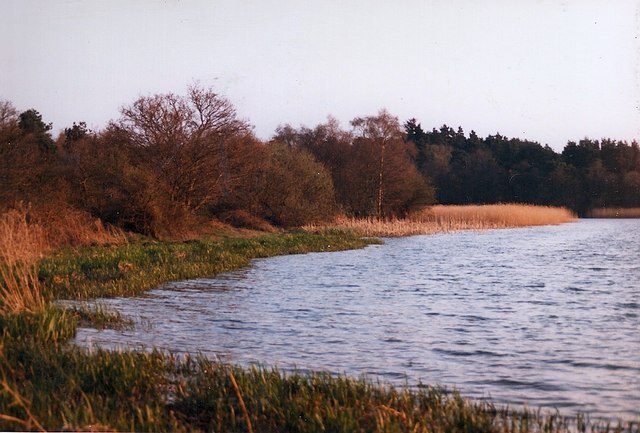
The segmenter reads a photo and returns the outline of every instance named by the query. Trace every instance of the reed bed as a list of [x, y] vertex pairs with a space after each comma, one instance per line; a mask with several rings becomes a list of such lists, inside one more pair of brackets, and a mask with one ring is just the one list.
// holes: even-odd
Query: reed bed
[[106, 225], [99, 219], [94, 218], [86, 212], [69, 207], [41, 205], [37, 207], [29, 206], [18, 211], [26, 213], [29, 221], [39, 225], [43, 228], [48, 246], [52, 248], [75, 247], [93, 245], [116, 245], [128, 243], [128, 236], [124, 231], [116, 227]]
[[72, 246], [118, 244], [127, 243], [127, 237], [121, 230], [105, 226], [85, 213], [71, 208], [55, 209], [44, 206], [36, 208], [29, 206], [20, 206], [0, 214], [0, 313], [41, 310], [45, 304], [42, 285], [38, 273], [39, 261], [47, 254], [58, 248]]
[[[565, 223], [573, 221], [577, 218], [573, 213], [564, 208], [518, 204], [497, 204], [495, 205], [466, 205], [462, 206], [444, 205], [432, 206], [411, 214], [405, 218], [390, 218], [386, 219], [338, 217], [330, 226], [341, 230], [351, 230], [363, 236], [372, 236], [394, 237], [427, 234], [443, 233], [462, 230], [477, 230], [522, 227]], [[305, 226], [305, 229], [313, 232], [327, 228], [327, 226]]]
[[27, 223], [26, 213], [15, 210], [0, 215], [0, 314], [13, 313], [23, 311], [38, 311], [44, 306], [44, 299], [42, 295], [42, 288], [38, 278], [37, 267], [37, 262], [48, 248], [45, 233], [41, 226]]
[[40, 225], [31, 223], [28, 220], [26, 212], [21, 210], [10, 210], [0, 215], [0, 258], [4, 264], [12, 265], [21, 262], [35, 262], [45, 254], [50, 248], [44, 228]]
[[640, 206], [635, 208], [596, 208], [589, 212], [588, 216], [592, 218], [640, 218]]
[[495, 204], [488, 205], [445, 206], [441, 205], [435, 206], [418, 213], [414, 218], [432, 220], [443, 226], [448, 226], [456, 228], [460, 226], [464, 227], [469, 226], [480, 229], [519, 227], [558, 224], [574, 221], [577, 216], [565, 208], [559, 207], [541, 206], [521, 204]]

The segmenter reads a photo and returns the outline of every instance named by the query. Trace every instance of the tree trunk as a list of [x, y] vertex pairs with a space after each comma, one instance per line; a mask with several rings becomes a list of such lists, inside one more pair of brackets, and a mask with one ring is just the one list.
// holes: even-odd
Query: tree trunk
[[379, 220], [382, 216], [382, 210], [383, 192], [384, 194], [383, 187], [383, 177], [384, 161], [386, 142], [384, 138], [381, 145], [381, 151], [379, 169], [378, 189], [377, 206], [376, 213]]

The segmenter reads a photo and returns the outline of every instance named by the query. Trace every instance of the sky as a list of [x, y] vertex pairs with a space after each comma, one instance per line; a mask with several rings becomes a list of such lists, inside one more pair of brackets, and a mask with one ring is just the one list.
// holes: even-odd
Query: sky
[[98, 1], [50, 1], [6, 0], [0, 1], [0, 99], [10, 100], [20, 110], [36, 108], [56, 131], [81, 120], [94, 130], [104, 127], [109, 120], [118, 118], [120, 108], [143, 95], [171, 92], [184, 93], [190, 84], [208, 85], [231, 100], [241, 117], [250, 121], [258, 138], [268, 139], [279, 124], [316, 126], [332, 114], [348, 129], [350, 120], [385, 108], [404, 121], [415, 116], [426, 130], [446, 124], [485, 136], [494, 133], [535, 140], [560, 150], [568, 140], [588, 138], [640, 139], [640, 0], [592, 1], [499, 0], [383, 1], [316, 0]]

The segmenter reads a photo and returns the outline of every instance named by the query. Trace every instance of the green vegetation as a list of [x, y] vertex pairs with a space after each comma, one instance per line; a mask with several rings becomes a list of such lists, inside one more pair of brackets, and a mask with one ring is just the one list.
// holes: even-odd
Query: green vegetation
[[431, 178], [437, 191], [437, 201], [442, 204], [460, 204], [512, 202], [558, 206], [566, 207], [581, 215], [586, 215], [591, 209], [599, 207], [612, 207], [627, 208], [640, 206], [640, 147], [636, 141], [629, 142], [604, 138], [600, 140], [585, 138], [577, 142], [569, 141], [560, 153], [535, 141], [517, 138], [510, 138], [497, 133], [481, 139], [473, 130], [466, 136], [461, 127], [456, 130], [446, 125], [426, 132], [414, 118], [405, 123], [406, 139], [415, 144], [417, 153], [416, 162], [421, 172]]
[[0, 398], [0, 430], [40, 430], [47, 429], [145, 431], [210, 431], [299, 432], [327, 431], [342, 432], [542, 432], [587, 431], [619, 431], [638, 432], [638, 424], [607, 426], [591, 423], [583, 418], [566, 419], [556, 414], [544, 415], [537, 412], [517, 411], [496, 407], [490, 403], [470, 401], [445, 390], [426, 387], [416, 391], [383, 386], [366, 381], [322, 374], [286, 374], [270, 369], [233, 367], [199, 357], [178, 357], [159, 352], [113, 352], [101, 350], [91, 352], [65, 344], [75, 331], [76, 317], [62, 310], [50, 308], [40, 312], [1, 318], [3, 357], [0, 366], [2, 376]]
[[184, 242], [147, 242], [101, 247], [86, 247], [74, 250], [64, 250], [40, 262], [39, 277], [44, 284], [44, 293], [47, 299], [85, 299], [99, 297], [130, 296], [138, 294], [168, 281], [207, 276], [247, 266], [251, 259], [278, 255], [304, 253], [314, 251], [335, 251], [362, 247], [376, 241], [363, 239], [349, 232], [329, 231], [319, 234], [313, 234], [301, 231], [285, 234], [270, 234], [252, 238], [228, 238], [220, 240], [196, 240]]
[[134, 324], [133, 320], [130, 318], [122, 316], [118, 311], [111, 310], [99, 304], [95, 306], [77, 305], [66, 309], [67, 312], [74, 316], [80, 326], [86, 326], [98, 329], [132, 329]]

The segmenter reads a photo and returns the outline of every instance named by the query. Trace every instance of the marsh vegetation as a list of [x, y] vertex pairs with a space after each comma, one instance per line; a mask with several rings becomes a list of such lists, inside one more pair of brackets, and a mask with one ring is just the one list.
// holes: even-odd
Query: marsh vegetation
[[364, 236], [373, 236], [390, 237], [442, 233], [463, 230], [481, 230], [501, 228], [511, 228], [566, 223], [578, 219], [572, 212], [564, 208], [515, 204], [496, 204], [494, 205], [469, 205], [465, 206], [445, 205], [430, 206], [414, 212], [403, 218], [360, 218], [341, 216], [328, 225], [309, 225], [304, 228], [310, 231], [324, 230], [330, 227], [354, 231]]

